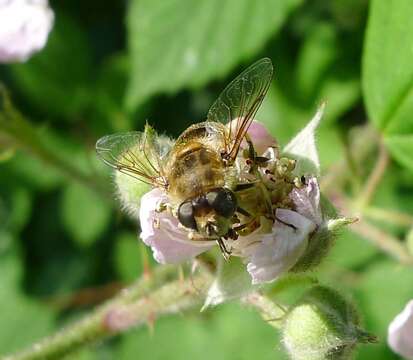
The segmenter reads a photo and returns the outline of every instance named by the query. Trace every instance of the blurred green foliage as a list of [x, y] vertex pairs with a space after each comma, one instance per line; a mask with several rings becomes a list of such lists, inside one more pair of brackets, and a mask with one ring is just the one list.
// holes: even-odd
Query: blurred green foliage
[[[369, 124], [383, 134], [385, 143], [394, 158], [371, 204], [381, 208], [412, 213], [413, 195], [413, 52], [413, 3], [409, 0], [330, 0], [270, 0], [260, 1], [244, 0], [212, 1], [166, 0], [97, 1], [63, 0], [51, 4], [56, 14], [56, 22], [46, 48], [26, 63], [0, 67], [0, 76], [15, 104], [33, 128], [41, 144], [23, 144], [3, 131], [7, 120], [0, 116], [0, 302], [3, 314], [0, 319], [0, 354], [13, 351], [53, 331], [109, 295], [98, 290], [103, 285], [115, 288], [138, 277], [142, 271], [143, 257], [137, 238], [136, 220], [121, 214], [115, 198], [110, 174], [94, 157], [94, 143], [103, 134], [132, 129], [141, 130], [147, 119], [159, 131], [175, 137], [192, 122], [204, 119], [209, 107], [228, 81], [244, 67], [261, 57], [269, 56], [275, 65], [275, 80], [257, 117], [266, 124], [282, 145], [308, 121], [321, 101], [327, 101], [326, 115], [317, 137], [324, 174], [348, 154], [348, 144], [355, 141], [353, 127]], [[136, 359], [138, 354], [147, 359], [251, 359], [285, 359], [279, 340], [273, 330], [254, 313], [232, 304], [204, 313], [160, 320], [153, 335], [146, 329], [137, 330], [73, 356], [73, 359]], [[342, 288], [359, 306], [367, 330], [380, 336], [380, 344], [360, 348], [358, 359], [397, 359], [386, 346], [386, 329], [389, 322], [413, 296], [413, 270], [401, 265], [351, 231], [340, 235], [332, 252], [317, 273], [325, 284], [342, 284]], [[337, 185], [351, 198], [372, 168], [378, 153], [373, 149], [351, 175], [352, 181]], [[400, 225], [385, 225], [386, 221], [375, 221], [401, 241], [407, 229]], [[43, 146], [70, 168], [63, 168], [37, 150]], [[91, 288], [92, 297], [81, 297], [84, 288]]]

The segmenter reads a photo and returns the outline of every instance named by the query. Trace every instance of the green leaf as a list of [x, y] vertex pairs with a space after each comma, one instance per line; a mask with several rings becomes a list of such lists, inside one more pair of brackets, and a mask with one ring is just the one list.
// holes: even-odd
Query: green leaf
[[11, 195], [11, 209], [9, 221], [8, 225], [12, 229], [19, 232], [28, 221], [30, 217], [32, 209], [32, 206], [30, 194], [26, 189], [22, 188], [16, 188]]
[[134, 109], [149, 97], [157, 93], [173, 93], [185, 87], [198, 87], [213, 79], [222, 77], [242, 61], [250, 58], [259, 51], [270, 37], [279, 30], [289, 13], [300, 4], [302, 0], [266, 0], [262, 1], [246, 0], [231, 0], [223, 2], [219, 0], [203, 0], [194, 2], [189, 0], [169, 0], [158, 2], [147, 0], [133, 0], [128, 13], [128, 21], [129, 45], [132, 59], [131, 70], [131, 77], [126, 100], [129, 109]]
[[117, 358], [125, 360], [137, 360], [137, 353], [142, 358], [149, 360], [162, 359], [233, 360], [249, 360], [253, 359], [268, 360], [284, 360], [288, 358], [281, 349], [277, 333], [274, 329], [261, 319], [260, 315], [253, 311], [248, 311], [235, 303], [226, 306], [222, 305], [200, 316], [198, 312], [196, 316], [188, 314], [184, 317], [171, 317], [157, 321], [152, 335], [145, 329], [130, 332], [122, 338]]
[[298, 94], [305, 101], [307, 101], [313, 97], [318, 86], [329, 66], [334, 62], [336, 55], [336, 51], [337, 41], [334, 27], [326, 23], [321, 23], [316, 26], [311, 28], [301, 47], [297, 65], [297, 87], [299, 91]]
[[351, 226], [342, 232], [337, 238], [330, 252], [326, 266], [332, 265], [342, 269], [356, 269], [362, 266], [379, 253], [378, 249], [373, 245], [367, 241], [351, 231]]
[[82, 246], [89, 246], [95, 242], [105, 229], [110, 219], [111, 210], [107, 203], [103, 201], [101, 197], [88, 188], [76, 183], [71, 183], [64, 189], [61, 207], [63, 223], [69, 233], [78, 244]]
[[413, 133], [410, 134], [402, 135], [387, 136], [385, 139], [385, 143], [388, 148], [392, 154], [394, 158], [406, 167], [413, 170]]
[[413, 3], [409, 0], [396, 0], [388, 1], [372, 0], [370, 7], [370, 11], [363, 57], [363, 91], [370, 121], [384, 133], [388, 147], [395, 159], [408, 168], [413, 169], [413, 153], [408, 143], [413, 135], [413, 119], [411, 115], [413, 111], [413, 60], [412, 42], [413, 34]]
[[81, 110], [90, 99], [87, 93], [92, 71], [90, 52], [85, 34], [80, 30], [80, 26], [62, 14], [58, 14], [56, 24], [49, 38], [46, 48], [26, 63], [13, 65], [11, 69], [13, 78], [22, 93], [26, 96], [28, 101], [50, 114], [68, 116], [75, 114]]
[[[332, 122], [353, 106], [360, 96], [360, 86], [357, 71], [351, 62], [352, 54], [348, 54], [344, 59], [341, 53], [348, 45], [344, 40], [339, 38], [338, 29], [331, 24], [325, 22], [309, 28], [309, 32], [305, 39], [301, 47], [297, 62], [296, 85], [294, 94], [301, 99], [301, 103], [308, 104], [313, 107], [315, 103], [326, 102], [327, 105], [324, 122]], [[352, 42], [351, 46], [355, 46]]]
[[392, 319], [400, 312], [408, 301], [412, 298], [413, 290], [413, 273], [410, 267], [403, 267], [389, 260], [383, 260], [372, 265], [358, 282], [357, 291], [357, 299], [364, 317], [366, 329], [374, 332], [381, 340], [377, 345], [360, 348], [361, 354], [360, 359], [391, 359], [391, 353], [386, 344], [387, 328]]
[[127, 83], [129, 74], [129, 57], [123, 53], [118, 53], [106, 59], [99, 70], [96, 86], [94, 93], [94, 98], [93, 105], [95, 112], [93, 121], [100, 130], [102, 123], [107, 123], [110, 127], [110, 132], [118, 132], [131, 130], [131, 123], [127, 113], [124, 110], [124, 105], [123, 101], [125, 93], [125, 84]]
[[0, 356], [10, 352], [16, 351], [24, 346], [28, 346], [32, 341], [37, 340], [51, 331], [55, 316], [53, 312], [41, 303], [26, 297], [18, 287], [21, 280], [22, 270], [21, 264], [17, 256], [17, 252], [14, 251], [0, 257], [0, 281], [2, 285], [0, 291], [0, 306], [2, 310], [2, 315], [0, 318]]
[[137, 279], [142, 270], [142, 266], [141, 245], [139, 240], [136, 234], [126, 233], [122, 233], [116, 238], [115, 247], [115, 252], [114, 257], [116, 269], [122, 280], [129, 282]]

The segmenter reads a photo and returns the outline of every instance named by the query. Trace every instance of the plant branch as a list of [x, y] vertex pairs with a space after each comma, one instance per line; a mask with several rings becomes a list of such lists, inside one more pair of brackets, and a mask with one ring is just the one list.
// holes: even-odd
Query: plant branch
[[379, 152], [377, 161], [374, 168], [368, 178], [361, 192], [356, 201], [360, 208], [363, 208], [369, 204], [384, 174], [389, 163], [389, 156], [387, 150], [382, 142], [380, 140], [379, 145]]
[[22, 360], [59, 359], [68, 354], [76, 351], [84, 346], [93, 344], [100, 340], [113, 336], [130, 328], [154, 321], [156, 317], [189, 309], [201, 304], [202, 298], [199, 294], [199, 289], [206, 291], [211, 281], [211, 277], [208, 273], [204, 272], [190, 279], [184, 280], [175, 280], [148, 292], [152, 289], [169, 280], [172, 271], [176, 275], [176, 267], [163, 266], [156, 269], [151, 277], [145, 277], [123, 291], [112, 300], [100, 307], [74, 324], [70, 325], [53, 335], [42, 340], [19, 353], [6, 357], [7, 360]]
[[368, 157], [376, 146], [378, 139], [377, 133], [369, 126], [364, 126], [364, 127], [353, 129], [358, 132], [352, 136], [353, 142], [347, 146], [346, 150], [351, 152], [351, 155], [347, 152], [342, 160], [339, 161], [330, 167], [322, 178], [320, 184], [322, 189], [325, 194], [329, 194], [331, 192], [335, 192], [337, 188], [342, 188], [345, 182], [347, 182], [350, 176], [353, 176], [353, 172], [350, 170], [349, 161], [350, 157], [354, 167], [355, 167], [362, 162]]
[[[387, 253], [404, 265], [413, 265], [413, 256], [410, 255], [406, 246], [398, 239], [390, 234], [363, 219], [364, 215], [364, 209], [359, 209], [360, 213], [360, 220], [352, 225], [350, 229], [375, 245], [383, 251]], [[337, 193], [332, 197], [334, 199], [334, 203], [344, 214], [349, 213], [354, 213], [353, 207], [350, 205], [352, 204], [343, 194]]]
[[367, 217], [371, 219], [385, 222], [393, 224], [404, 227], [409, 227], [413, 226], [413, 216], [396, 210], [383, 209], [377, 207], [369, 206], [363, 209], [363, 214]]
[[404, 244], [390, 234], [384, 231], [365, 221], [361, 221], [354, 224], [351, 228], [352, 230], [368, 240], [382, 250], [398, 260], [401, 264], [408, 265], [413, 265], [413, 257], [409, 254], [408, 250]]

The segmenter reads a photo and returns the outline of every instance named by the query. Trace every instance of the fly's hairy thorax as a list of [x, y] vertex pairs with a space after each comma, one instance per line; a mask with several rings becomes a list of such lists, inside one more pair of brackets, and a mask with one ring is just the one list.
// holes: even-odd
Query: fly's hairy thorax
[[169, 157], [167, 164], [167, 169], [169, 187], [168, 194], [172, 200], [179, 202], [205, 193], [211, 189], [221, 187], [225, 184], [225, 176], [226, 170], [224, 164], [220, 155], [220, 151], [223, 147], [223, 135], [222, 130], [218, 127], [211, 127], [206, 123], [199, 123], [188, 128], [178, 139]]

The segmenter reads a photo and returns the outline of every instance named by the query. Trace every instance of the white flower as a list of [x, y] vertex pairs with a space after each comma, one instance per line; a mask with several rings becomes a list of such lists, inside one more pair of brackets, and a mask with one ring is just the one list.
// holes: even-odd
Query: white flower
[[[275, 211], [276, 220], [271, 228], [264, 230], [265, 226], [246, 236], [240, 236], [231, 243], [232, 255], [240, 257], [252, 279], [253, 284], [273, 281], [293, 267], [306, 250], [309, 238], [321, 222], [320, 195], [316, 178], [310, 176], [306, 177], [306, 184], [289, 194], [296, 209], [292, 210], [280, 208]], [[159, 189], [154, 189], [143, 196], [141, 201], [140, 218], [142, 232], [140, 236], [144, 242], [152, 248], [156, 260], [162, 263], [176, 263], [195, 256], [215, 245], [214, 241], [188, 241], [188, 233], [178, 226], [178, 220], [168, 211], [157, 213], [156, 209], [160, 202], [167, 202], [167, 195]], [[258, 144], [261, 153], [268, 148], [272, 149], [278, 146], [262, 124], [254, 121], [248, 133], [254, 144]], [[293, 153], [298, 154], [292, 146]]]
[[251, 274], [253, 284], [273, 281], [292, 267], [305, 251], [309, 236], [316, 229], [316, 224], [297, 212], [285, 209], [277, 209], [276, 213], [276, 217], [279, 221], [276, 220], [271, 233], [267, 234], [254, 233], [248, 236], [242, 237], [235, 241], [233, 245], [235, 249], [247, 264], [247, 271]]
[[294, 188], [289, 195], [294, 203], [297, 212], [304, 216], [319, 226], [322, 222], [322, 216], [320, 204], [320, 192], [318, 183], [317, 178], [313, 177], [306, 178], [306, 185], [300, 188]]
[[413, 359], [413, 300], [411, 300], [405, 307], [403, 311], [395, 317], [388, 327], [388, 343], [392, 350], [397, 353], [401, 355], [407, 359]]
[[47, 0], [0, 0], [0, 63], [23, 62], [36, 52], [42, 49], [46, 44], [49, 33], [52, 29], [54, 18], [54, 13], [48, 5]]
[[156, 211], [160, 203], [167, 200], [165, 193], [159, 189], [154, 189], [144, 195], [141, 200], [140, 215], [141, 232], [140, 236], [144, 243], [152, 248], [155, 260], [161, 263], [178, 263], [188, 259], [192, 258], [214, 246], [216, 242], [207, 242], [201, 241], [197, 242], [188, 240], [187, 232], [178, 226], [178, 220], [167, 211], [161, 212]]

